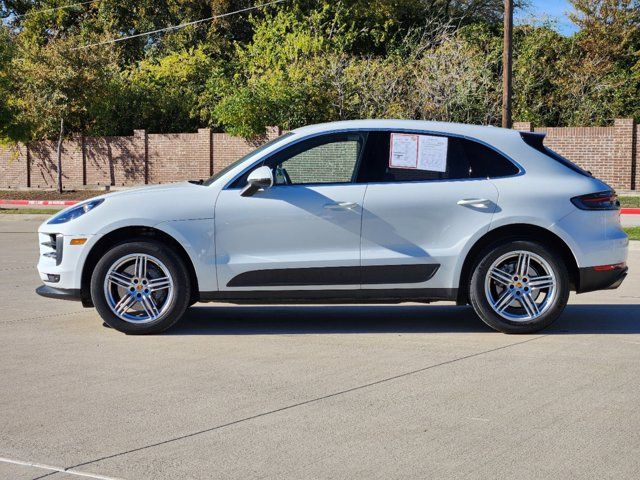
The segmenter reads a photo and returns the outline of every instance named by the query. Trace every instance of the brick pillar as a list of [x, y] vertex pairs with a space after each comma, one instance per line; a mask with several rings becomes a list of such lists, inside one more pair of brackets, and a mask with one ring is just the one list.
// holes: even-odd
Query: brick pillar
[[199, 128], [197, 132], [199, 137], [199, 143], [203, 151], [204, 156], [206, 156], [207, 160], [207, 165], [200, 165], [198, 169], [200, 172], [204, 172], [208, 171], [210, 177], [213, 173], [212, 138], [211, 128]]
[[149, 183], [149, 172], [148, 149], [148, 138], [146, 130], [142, 129], [136, 129], [133, 133], [134, 138], [136, 145], [136, 147], [142, 150], [144, 155], [143, 159], [144, 171], [144, 183], [147, 184]]
[[82, 167], [82, 185], [85, 186], [87, 185], [87, 176], [86, 153], [86, 147], [85, 138], [84, 134], [81, 134], [81, 145]]
[[615, 119], [614, 124], [614, 160], [617, 173], [616, 177], [616, 181], [614, 186], [625, 189], [635, 189], [636, 178], [635, 151], [635, 124], [634, 119]]
[[269, 141], [276, 138], [281, 135], [280, 127], [276, 126], [268, 126], [270, 127], [266, 127], [266, 132], [267, 140]]
[[514, 122], [512, 128], [512, 129], [525, 132], [533, 132], [533, 126], [531, 122]]

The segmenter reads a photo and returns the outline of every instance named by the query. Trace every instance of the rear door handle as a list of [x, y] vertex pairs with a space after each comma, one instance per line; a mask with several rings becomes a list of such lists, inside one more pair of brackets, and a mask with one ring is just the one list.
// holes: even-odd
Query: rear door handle
[[325, 210], [326, 209], [333, 210], [350, 210], [358, 206], [358, 204], [354, 202], [337, 202], [335, 203], [329, 203], [324, 205]]
[[462, 199], [457, 202], [458, 205], [465, 206], [478, 206], [487, 207], [491, 200], [479, 198], [470, 198], [468, 199]]

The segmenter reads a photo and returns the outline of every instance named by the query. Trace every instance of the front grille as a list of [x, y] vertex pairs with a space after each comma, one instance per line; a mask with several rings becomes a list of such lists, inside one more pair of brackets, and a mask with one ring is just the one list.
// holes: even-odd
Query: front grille
[[47, 240], [40, 244], [45, 247], [44, 251], [42, 255], [49, 258], [54, 258], [56, 261], [56, 265], [60, 265], [62, 260], [63, 248], [63, 238], [64, 238], [62, 234], [47, 234]]

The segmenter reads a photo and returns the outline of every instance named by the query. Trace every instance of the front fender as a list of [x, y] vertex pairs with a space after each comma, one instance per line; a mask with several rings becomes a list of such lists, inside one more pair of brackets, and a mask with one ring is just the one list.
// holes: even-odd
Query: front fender
[[215, 253], [214, 221], [211, 217], [210, 219], [182, 220], [165, 221], [153, 227], [165, 233], [175, 239], [184, 249], [192, 262], [198, 281], [200, 291], [217, 291], [218, 287], [216, 271]]

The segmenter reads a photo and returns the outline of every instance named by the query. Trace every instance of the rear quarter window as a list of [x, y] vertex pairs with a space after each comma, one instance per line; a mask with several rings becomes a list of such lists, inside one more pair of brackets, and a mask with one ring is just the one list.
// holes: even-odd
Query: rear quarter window
[[543, 145], [544, 138], [545, 138], [544, 134], [540, 134], [521, 132], [521, 137], [526, 144], [543, 154], [577, 173], [581, 174], [585, 176], [592, 177], [591, 172], [583, 169], [577, 165], [551, 149]]

